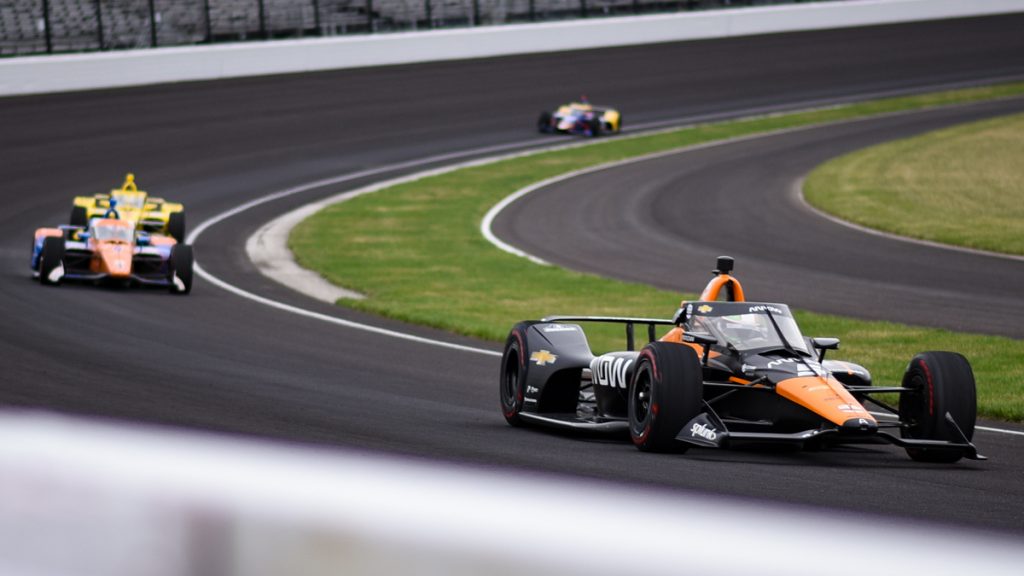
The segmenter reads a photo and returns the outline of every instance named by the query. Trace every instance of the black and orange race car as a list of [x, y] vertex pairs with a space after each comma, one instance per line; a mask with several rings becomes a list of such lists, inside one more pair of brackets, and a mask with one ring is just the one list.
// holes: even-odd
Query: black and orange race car
[[[673, 319], [561, 316], [517, 323], [512, 329], [505, 344], [499, 379], [500, 405], [509, 425], [536, 424], [582, 430], [628, 433], [636, 447], [645, 451], [683, 451], [692, 446], [723, 448], [751, 443], [791, 444], [812, 449], [838, 444], [888, 443], [903, 447], [914, 461], [953, 462], [965, 458], [984, 460], [971, 441], [976, 419], [976, 393], [973, 372], [965, 357], [951, 352], [924, 352], [913, 357], [899, 386], [874, 386], [868, 369], [853, 363], [824, 359], [827, 351], [839, 349], [836, 338], [804, 338], [787, 305], [746, 301], [741, 284], [731, 274], [733, 259], [720, 256], [715, 274], [697, 302], [683, 302]], [[628, 350], [594, 356], [580, 322], [624, 323]], [[636, 326], [646, 326], [648, 343], [639, 351], [634, 348]], [[891, 406], [873, 396], [882, 393], [899, 394], [898, 406]], [[668, 327], [667, 333], [655, 340], [658, 326]], [[878, 410], [868, 412], [865, 403]]]

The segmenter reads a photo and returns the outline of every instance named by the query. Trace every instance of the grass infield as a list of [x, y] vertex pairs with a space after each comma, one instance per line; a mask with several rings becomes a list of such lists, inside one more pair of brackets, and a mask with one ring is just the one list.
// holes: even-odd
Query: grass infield
[[[580, 168], [716, 140], [866, 116], [1024, 94], [1024, 83], [1016, 83], [867, 102], [811, 111], [708, 124], [637, 137], [608, 139], [591, 145], [518, 157], [410, 182], [326, 208], [295, 228], [288, 243], [301, 265], [319, 272], [331, 282], [367, 294], [365, 301], [341, 300], [338, 305], [490, 340], [502, 341], [514, 322], [554, 314], [618, 315], [669, 317], [682, 299], [697, 297], [693, 294], [672, 292], [536, 264], [493, 248], [478, 232], [484, 214], [504, 197], [534, 182]], [[878, 383], [897, 383], [910, 357], [921, 350], [951, 350], [961, 352], [972, 362], [978, 382], [978, 405], [981, 416], [1024, 421], [1024, 341], [845, 318], [806, 312], [795, 313], [805, 335], [840, 337], [844, 348], [829, 357], [849, 359], [869, 367]], [[620, 347], [624, 344], [621, 328], [587, 327], [587, 333], [596, 352]]]
[[805, 182], [805, 195], [808, 202], [825, 211], [861, 225], [919, 239], [992, 251], [1024, 255], [1024, 146], [1024, 113], [961, 125], [864, 149], [830, 161], [816, 168]]

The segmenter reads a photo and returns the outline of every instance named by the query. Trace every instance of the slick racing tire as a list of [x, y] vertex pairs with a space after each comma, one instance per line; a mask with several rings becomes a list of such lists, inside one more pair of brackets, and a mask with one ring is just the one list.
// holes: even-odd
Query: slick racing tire
[[674, 440], [682, 427], [700, 412], [703, 386], [702, 369], [699, 359], [691, 348], [676, 343], [662, 342], [652, 342], [643, 348], [638, 358], [635, 372], [629, 388], [628, 409], [630, 435], [633, 442], [641, 451], [660, 452], [674, 451], [684, 452], [688, 445]]
[[[170, 283], [169, 290], [175, 294], [189, 294], [192, 288], [194, 260], [192, 246], [183, 244], [172, 245], [169, 266], [169, 278]], [[184, 287], [180, 287], [173, 281], [175, 275]]]
[[538, 119], [537, 124], [537, 128], [540, 133], [552, 133], [554, 130], [552, 126], [552, 114], [546, 111], [541, 113]]
[[[902, 386], [912, 390], [901, 394], [898, 409], [900, 421], [904, 424], [901, 435], [909, 439], [935, 440], [962, 443], [964, 439], [945, 418], [946, 412], [950, 414], [965, 437], [969, 440], [973, 438], [976, 415], [976, 383], [970, 364], [962, 355], [950, 352], [922, 352], [912, 359], [903, 377]], [[951, 463], [959, 460], [963, 457], [962, 451], [909, 447], [905, 450], [913, 460], [925, 462]]]
[[45, 237], [39, 263], [39, 280], [42, 285], [58, 285], [61, 279], [51, 281], [49, 277], [53, 271], [59, 267], [63, 261], [65, 250], [65, 239], [60, 236]]
[[587, 122], [587, 129], [589, 137], [596, 138], [601, 136], [602, 130], [602, 123], [600, 119], [595, 118]]
[[525, 386], [528, 374], [529, 364], [526, 360], [529, 356], [528, 343], [526, 331], [534, 322], [521, 322], [513, 327], [506, 341], [501, 366], [501, 370], [499, 378], [499, 393], [502, 412], [507, 422], [513, 426], [521, 426], [523, 422], [520, 414], [523, 410]]
[[168, 235], [172, 237], [179, 242], [185, 242], [185, 237], [186, 229], [184, 212], [174, 212], [169, 215], [167, 227]]
[[73, 206], [70, 217], [70, 225], [75, 226], [80, 226], [84, 227], [88, 225], [87, 209], [82, 206]]

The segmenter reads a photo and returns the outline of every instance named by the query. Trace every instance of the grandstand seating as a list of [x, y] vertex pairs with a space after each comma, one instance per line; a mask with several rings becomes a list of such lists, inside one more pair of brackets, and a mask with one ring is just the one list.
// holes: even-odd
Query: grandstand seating
[[[594, 16], [713, 7], [730, 4], [730, 0], [349, 0], [348, 0], [0, 0], [0, 56], [21, 54], [149, 47], [188, 44], [212, 41], [231, 41], [263, 38], [343, 34], [489, 24], [579, 17], [585, 12]], [[772, 3], [797, 0], [748, 0], [742, 3]], [[44, 13], [49, 15], [49, 47], [47, 41]]]

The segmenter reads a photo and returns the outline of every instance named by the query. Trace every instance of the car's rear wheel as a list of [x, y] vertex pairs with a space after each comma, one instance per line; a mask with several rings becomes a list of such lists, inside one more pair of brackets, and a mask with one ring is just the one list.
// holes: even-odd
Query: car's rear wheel
[[70, 218], [70, 225], [75, 226], [80, 226], [84, 227], [88, 225], [87, 209], [85, 207], [76, 205], [72, 207]]
[[600, 119], [596, 118], [591, 120], [587, 121], [588, 131], [590, 137], [596, 138], [600, 136], [602, 132], [602, 123]]
[[673, 451], [686, 451], [687, 445], [674, 440], [683, 426], [700, 412], [703, 385], [702, 370], [699, 359], [691, 348], [674, 343], [664, 342], [651, 342], [641, 351], [629, 390], [628, 409], [630, 435], [633, 442], [640, 450], [656, 452]]
[[61, 279], [58, 275], [55, 279], [50, 276], [62, 265], [65, 251], [65, 239], [61, 236], [49, 236], [44, 239], [42, 250], [39, 263], [39, 279], [41, 284], [46, 285], [58, 285]]
[[502, 411], [507, 422], [513, 426], [521, 426], [523, 422], [520, 416], [524, 402], [525, 384], [527, 376], [528, 366], [526, 359], [528, 355], [528, 348], [526, 331], [532, 323], [528, 322], [522, 322], [513, 327], [506, 341], [501, 366], [501, 371], [499, 381], [499, 393]]
[[551, 112], [546, 111], [541, 113], [538, 119], [537, 124], [538, 131], [542, 133], [552, 133], [554, 130], [552, 124], [552, 116]]
[[[192, 246], [183, 244], [177, 244], [172, 247], [169, 262], [169, 268], [168, 272], [169, 276], [170, 284], [169, 290], [173, 293], [178, 294], [189, 294], [192, 288], [194, 260]], [[176, 278], [179, 282], [174, 282]]]
[[[963, 438], [946, 419], [946, 412], [950, 414], [964, 436], [969, 440], [973, 437], [976, 415], [976, 384], [970, 364], [962, 355], [950, 352], [925, 352], [917, 355], [912, 359], [903, 377], [902, 386], [912, 390], [901, 394], [898, 410], [902, 426], [901, 433], [903, 438], [957, 442], [962, 442]], [[913, 447], [905, 449], [911, 458], [918, 461], [948, 463], [957, 461], [963, 457], [963, 451]]]
[[169, 215], [167, 227], [168, 235], [169, 235], [179, 242], [184, 242], [186, 230], [185, 217], [184, 212], [174, 212]]

